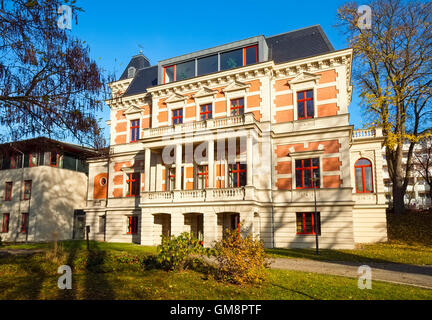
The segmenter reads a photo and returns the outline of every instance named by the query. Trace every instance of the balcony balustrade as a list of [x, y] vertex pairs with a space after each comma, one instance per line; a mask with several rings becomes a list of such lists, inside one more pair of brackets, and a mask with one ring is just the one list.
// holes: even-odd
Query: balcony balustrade
[[245, 190], [242, 186], [241, 188], [208, 189], [200, 190], [181, 190], [167, 191], [145, 192], [141, 193], [141, 202], [146, 203], [166, 203], [189, 202], [223, 201], [230, 200], [228, 201], [237, 200], [245, 200]]
[[193, 132], [203, 130], [215, 129], [224, 128], [232, 126], [242, 126], [242, 125], [255, 123], [255, 121], [253, 113], [247, 113], [245, 114], [231, 117], [210, 119], [195, 122], [185, 123], [162, 127], [145, 129], [143, 131], [143, 138], [147, 138], [168, 135], [180, 133]]

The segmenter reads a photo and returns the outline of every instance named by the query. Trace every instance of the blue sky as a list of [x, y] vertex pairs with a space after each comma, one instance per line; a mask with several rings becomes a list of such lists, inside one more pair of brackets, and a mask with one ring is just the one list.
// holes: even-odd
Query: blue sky
[[[337, 8], [345, 2], [337, 0], [329, 1], [258, 1], [252, 0], [239, 2], [233, 1], [140, 1], [136, 0], [112, 1], [81, 0], [76, 3], [86, 11], [78, 14], [78, 24], [73, 24], [71, 32], [76, 36], [87, 42], [91, 50], [91, 56], [105, 69], [115, 73], [118, 78], [134, 54], [138, 54], [140, 50], [149, 58], [152, 65], [160, 60], [257, 35], [269, 36], [313, 25], [320, 24], [336, 50], [347, 48], [344, 37], [339, 29], [335, 27]], [[353, 100], [350, 107], [350, 123], [360, 129], [362, 122], [357, 93], [354, 86]], [[109, 109], [107, 105], [100, 117], [109, 120]], [[108, 129], [105, 135], [108, 139]], [[102, 125], [106, 126], [103, 120]]]

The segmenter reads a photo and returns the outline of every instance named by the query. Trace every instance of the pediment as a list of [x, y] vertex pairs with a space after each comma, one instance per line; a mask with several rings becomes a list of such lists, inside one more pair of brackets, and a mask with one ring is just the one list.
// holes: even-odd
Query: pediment
[[139, 113], [141, 113], [143, 110], [135, 106], [132, 106], [128, 108], [124, 113], [125, 115], [129, 115]]
[[249, 88], [250, 86], [250, 84], [246, 84], [236, 80], [232, 82], [226, 87], [221, 91], [226, 92], [228, 92], [241, 90], [245, 90]]
[[171, 103], [176, 102], [183, 101], [187, 99], [187, 96], [184, 96], [180, 94], [176, 93], [172, 94], [165, 102], [166, 103]]
[[316, 82], [322, 76], [307, 72], [302, 72], [293, 79], [294, 80], [289, 81], [289, 84], [295, 84], [310, 81], [314, 81]]
[[219, 92], [216, 90], [214, 90], [209, 88], [205, 86], [204, 86], [192, 97], [195, 98], [199, 98], [209, 96], [215, 95]]

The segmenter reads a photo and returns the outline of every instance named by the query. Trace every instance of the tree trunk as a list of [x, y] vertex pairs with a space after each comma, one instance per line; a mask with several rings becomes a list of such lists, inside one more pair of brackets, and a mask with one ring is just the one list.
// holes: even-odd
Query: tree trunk
[[393, 185], [393, 210], [395, 214], [403, 214], [405, 211], [405, 206], [404, 199], [405, 191], [403, 185], [399, 185], [395, 182]]

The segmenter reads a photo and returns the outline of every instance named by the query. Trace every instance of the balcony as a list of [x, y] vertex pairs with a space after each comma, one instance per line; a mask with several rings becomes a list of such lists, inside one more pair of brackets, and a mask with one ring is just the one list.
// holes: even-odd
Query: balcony
[[377, 128], [373, 129], [366, 129], [354, 130], [352, 134], [352, 138], [355, 140], [362, 139], [368, 139], [378, 137], [382, 137], [382, 129], [380, 128]]
[[223, 118], [207, 119], [207, 120], [185, 123], [162, 127], [145, 129], [142, 131], [143, 135], [142, 134], [143, 139], [148, 138], [174, 134], [201, 131], [212, 129], [217, 129], [230, 127], [237, 126], [242, 126], [248, 124], [252, 124], [256, 122], [253, 113], [246, 113], [241, 115]]
[[168, 191], [150, 192], [146, 192], [142, 193], [141, 202], [145, 204], [152, 203], [170, 203], [193, 202], [227, 201], [240, 200], [248, 200], [245, 198], [249, 198], [247, 191], [246, 193], [244, 186], [240, 188], [209, 189], [199, 190], [180, 190]]

